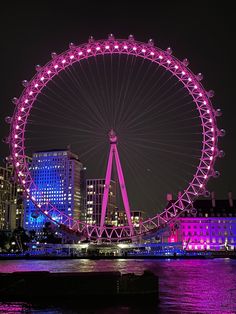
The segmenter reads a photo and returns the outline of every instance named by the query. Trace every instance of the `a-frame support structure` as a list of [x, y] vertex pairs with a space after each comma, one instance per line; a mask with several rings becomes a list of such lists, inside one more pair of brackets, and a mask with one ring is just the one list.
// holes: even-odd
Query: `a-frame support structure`
[[104, 191], [102, 202], [102, 208], [100, 225], [101, 231], [104, 225], [106, 213], [108, 202], [109, 190], [111, 179], [112, 168], [113, 158], [115, 158], [116, 167], [117, 171], [122, 198], [125, 211], [127, 217], [128, 225], [130, 229], [132, 236], [133, 234], [133, 225], [131, 219], [130, 211], [130, 207], [127, 192], [125, 182], [122, 169], [120, 160], [117, 148], [117, 138], [116, 134], [113, 129], [109, 132], [110, 148], [109, 157], [107, 166]]

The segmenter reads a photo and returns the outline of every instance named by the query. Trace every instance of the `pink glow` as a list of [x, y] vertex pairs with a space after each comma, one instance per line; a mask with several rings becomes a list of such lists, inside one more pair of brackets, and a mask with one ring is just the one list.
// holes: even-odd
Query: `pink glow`
[[[190, 69], [181, 66], [180, 71], [176, 71], [178, 65], [175, 63], [180, 61], [170, 55], [167, 57], [161, 55], [162, 50], [157, 47], [138, 42], [133, 39], [132, 41], [118, 40], [119, 46], [125, 48], [118, 52], [128, 56], [130, 51], [135, 47], [137, 50], [134, 54], [145, 59], [144, 49], [149, 56], [157, 56], [158, 58], [149, 58], [149, 60], [164, 67], [178, 79], [189, 92], [192, 97], [200, 116], [202, 129], [202, 133], [204, 138], [200, 163], [198, 169], [185, 193], [185, 197], [180, 197], [185, 200], [194, 200], [197, 195], [194, 187], [201, 183], [206, 169], [210, 170], [213, 166], [218, 152], [215, 145], [210, 157], [209, 154], [212, 144], [211, 139], [213, 136], [216, 143], [219, 133], [213, 134], [209, 137], [209, 131], [214, 132], [217, 128], [216, 122], [212, 115], [208, 114], [208, 119], [205, 118], [207, 110], [209, 114], [214, 113], [211, 102], [206, 96], [207, 100], [197, 97], [193, 89], [197, 89], [197, 95], [206, 95], [206, 92], [201, 84], [199, 84], [196, 76], [192, 73]], [[28, 165], [25, 158], [25, 127], [27, 123], [28, 115], [31, 109], [34, 105], [35, 100], [40, 93], [45, 84], [54, 79], [53, 76], [49, 76], [45, 79], [42, 73], [53, 73], [57, 74], [72, 63], [66, 61], [70, 56], [67, 51], [59, 55], [55, 55], [53, 59], [38, 71], [35, 76], [30, 82], [30, 86], [34, 87], [33, 92], [34, 97], [29, 101], [24, 97], [30, 92], [26, 86], [22, 96], [13, 99], [13, 103], [17, 105], [12, 122], [12, 133], [10, 139], [12, 157], [22, 156], [23, 162], [14, 158], [14, 164], [19, 161], [23, 165], [24, 176], [28, 176], [25, 184], [23, 184], [25, 189], [29, 190], [28, 187], [35, 183], [28, 173]], [[96, 57], [96, 53], [106, 55], [108, 52], [112, 54], [113, 50], [108, 51], [110, 42], [105, 40], [93, 41], [89, 46], [83, 44], [78, 47], [78, 55], [83, 57], [77, 59], [76, 61], [89, 58], [91, 56]], [[157, 222], [159, 216], [157, 215], [145, 221], [142, 224], [149, 230], [151, 224], [159, 229], [161, 223]], [[114, 239], [129, 237], [129, 235], [124, 236], [123, 232], [128, 226], [121, 230], [116, 229], [112, 236]], [[87, 226], [79, 221], [75, 221], [67, 216], [69, 223], [78, 225], [78, 230]], [[57, 218], [61, 217], [62, 213], [49, 202], [49, 207], [53, 209], [53, 212], [56, 212]], [[98, 238], [101, 230], [100, 226], [93, 226]], [[22, 106], [28, 103], [27, 108], [27, 114], [20, 115], [21, 111], [26, 109]], [[17, 140], [14, 137], [19, 127], [21, 131]], [[191, 82], [191, 86], [186, 87], [186, 79]], [[167, 66], [167, 58], [174, 67]], [[125, 202], [123, 197], [124, 206], [127, 211], [128, 206]], [[93, 54], [88, 55], [87, 50], [93, 51]], [[47, 82], [38, 85], [39, 80]], [[100, 53], [98, 47], [103, 47]], [[17, 125], [19, 119], [21, 126]], [[206, 164], [207, 159], [211, 165]], [[172, 217], [167, 216], [167, 221]], [[104, 231], [109, 227], [103, 227]], [[122, 197], [125, 196], [125, 192], [123, 192]], [[28, 191], [28, 197], [31, 197]], [[164, 63], [160, 60], [164, 59]], [[58, 68], [58, 71], [53, 70]], [[209, 121], [211, 124], [209, 128]]]
[[96, 47], [96, 49], [98, 52], [101, 48], [100, 47]]
[[114, 48], [117, 49], [120, 47], [117, 45], [115, 45]]
[[179, 68], [176, 64], [175, 67], [175, 69], [178, 69]]
[[49, 69], [47, 72], [48, 75], [52, 73], [51, 72]]
[[91, 49], [87, 49], [88, 54], [90, 51], [91, 53]]
[[[74, 55], [72, 55], [71, 54], [70, 59], [74, 59]], [[49, 73], [48, 72], [48, 74], [49, 74]]]
[[142, 52], [145, 53], [146, 51], [146, 49], [142, 49]]
[[109, 133], [110, 145], [110, 149], [108, 162], [106, 174], [104, 191], [102, 203], [102, 209], [100, 227], [102, 231], [102, 229], [104, 225], [107, 206], [108, 200], [109, 187], [110, 185], [112, 168], [113, 158], [114, 156], [118, 175], [119, 183], [122, 195], [122, 198], [128, 222], [129, 227], [132, 235], [133, 233], [133, 227], [130, 214], [130, 209], [128, 197], [124, 178], [122, 169], [118, 152], [117, 147], [117, 137], [114, 131], [112, 129]]
[[18, 137], [18, 135], [13, 136], [15, 137], [16, 140]]
[[111, 179], [112, 163], [113, 157], [113, 149], [111, 145], [109, 156], [106, 173], [105, 184], [103, 197], [102, 202], [102, 211], [101, 215], [100, 228], [102, 229], [103, 225], [104, 227], [106, 211], [107, 207], [108, 199], [109, 188]]
[[169, 60], [167, 60], [167, 63], [170, 64], [172, 62]]
[[34, 93], [31, 91], [30, 90], [29, 95], [32, 95]]

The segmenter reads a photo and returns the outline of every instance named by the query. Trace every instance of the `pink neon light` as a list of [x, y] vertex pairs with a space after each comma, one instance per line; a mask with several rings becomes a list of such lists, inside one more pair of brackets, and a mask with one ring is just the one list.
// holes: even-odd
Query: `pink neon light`
[[[201, 182], [204, 169], [210, 170], [213, 166], [218, 153], [215, 145], [211, 156], [208, 155], [212, 145], [211, 138], [214, 136], [216, 144], [219, 133], [213, 134], [217, 128], [216, 122], [212, 115], [208, 117], [207, 121], [205, 118], [206, 108], [210, 114], [213, 112], [211, 101], [206, 98], [204, 99], [197, 97], [193, 90], [197, 88], [198, 94], [206, 95], [206, 92], [202, 85], [198, 83], [196, 76], [192, 73], [190, 69], [181, 67], [181, 71], [177, 72], [175, 67], [176, 59], [168, 54], [168, 58], [174, 66], [169, 68], [166, 62], [163, 63], [161, 60], [166, 58], [162, 56], [163, 51], [157, 47], [151, 47], [147, 44], [138, 42], [133, 39], [132, 41], [118, 40], [120, 46], [125, 48], [119, 52], [124, 54], [129, 55], [129, 51], [135, 47], [137, 48], [136, 55], [142, 58], [146, 58], [143, 52], [144, 48], [149, 56], [158, 56], [158, 59], [154, 58], [151, 61], [165, 68], [175, 76], [188, 90], [192, 97], [197, 109], [200, 114], [202, 131], [204, 138], [202, 150], [203, 153], [199, 161], [199, 165], [194, 175], [192, 180], [178, 201], [183, 200], [185, 203], [193, 200], [196, 194], [194, 187]], [[28, 115], [20, 116], [21, 110], [24, 111], [23, 105], [27, 103], [25, 97], [28, 91], [26, 86], [25, 90], [19, 98], [13, 101], [17, 105], [12, 122], [10, 142], [14, 166], [18, 161], [23, 166], [24, 176], [28, 176], [25, 184], [23, 184], [29, 198], [31, 198], [29, 186], [35, 183], [29, 174], [25, 151], [25, 141], [24, 132], [27, 121]], [[70, 62], [61, 63], [62, 60], [69, 58], [67, 50], [66, 52], [57, 56], [43, 67], [40, 70], [30, 82], [30, 86], [39, 87], [33, 90], [34, 98], [30, 100], [26, 110], [29, 115], [36, 98], [40, 93], [45, 84], [37, 84], [45, 79], [41, 74], [51, 71], [57, 74], [62, 70], [69, 66]], [[112, 54], [114, 50], [105, 50], [110, 48], [108, 40], [99, 40], [87, 45], [83, 44], [78, 47], [78, 55], [85, 59], [91, 56], [87, 54], [87, 49], [90, 48], [94, 51], [94, 58], [98, 52], [97, 47], [104, 47], [102, 54]], [[65, 220], [67, 219], [71, 225], [76, 225], [80, 231], [88, 226], [63, 214], [48, 201], [48, 206], [54, 211], [58, 221], [63, 216]], [[160, 228], [159, 214], [154, 217], [150, 218], [146, 221], [142, 222], [143, 228], [139, 233], [149, 230], [150, 226]], [[123, 235], [128, 226], [120, 228], [113, 227], [111, 232], [108, 237], [115, 239], [127, 238], [131, 235]], [[17, 121], [21, 119], [21, 131], [17, 140], [14, 136], [19, 128]], [[101, 228], [98, 226], [93, 226], [93, 230], [99, 238]], [[194, 85], [186, 87], [186, 79]], [[47, 76], [46, 84], [54, 78]], [[170, 208], [166, 208], [172, 212], [175, 208], [175, 204]], [[211, 164], [206, 166], [206, 160], [211, 160]], [[107, 233], [108, 226], [102, 229]], [[172, 217], [167, 213], [167, 220]], [[181, 74], [182, 69], [186, 76]], [[53, 70], [58, 68], [58, 71]], [[203, 109], [202, 104], [205, 105]], [[210, 129], [209, 122], [211, 123]]]
[[109, 186], [110, 186], [111, 176], [113, 157], [115, 157], [115, 161], [118, 175], [119, 183], [122, 195], [122, 198], [127, 218], [129, 227], [132, 235], [133, 233], [133, 227], [130, 214], [130, 209], [128, 197], [124, 178], [122, 169], [118, 152], [117, 147], [117, 137], [114, 131], [112, 129], [109, 133], [110, 145], [110, 149], [108, 162], [105, 181], [104, 193], [102, 203], [102, 209], [100, 227], [102, 231], [102, 229], [105, 221], [105, 217], [108, 200]]
[[52, 73], [51, 72], [49, 69], [47, 72], [48, 75]]

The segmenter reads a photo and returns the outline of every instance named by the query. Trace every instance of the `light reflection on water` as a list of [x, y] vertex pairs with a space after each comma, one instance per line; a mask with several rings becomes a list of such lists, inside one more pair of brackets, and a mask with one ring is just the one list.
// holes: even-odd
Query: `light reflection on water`
[[[0, 261], [0, 272], [27, 271], [45, 270], [53, 272], [70, 272], [93, 271], [119, 271], [123, 273], [133, 272], [137, 274], [142, 274], [144, 270], [149, 269], [159, 276], [160, 284], [160, 303], [157, 309], [153, 313], [220, 313], [236, 313], [236, 260], [225, 259], [203, 260], [127, 260], [123, 259], [113, 260], [74, 260], [20, 260]], [[21, 303], [5, 304], [0, 304], [0, 313], [18, 313], [22, 312], [29, 313], [67, 313], [94, 314], [101, 313], [112, 314], [144, 313], [148, 314], [151, 313], [147, 308], [143, 311], [126, 307], [119, 308], [92, 310], [80, 310], [53, 308], [37, 308], [30, 305]], [[18, 310], [21, 306], [21, 311]]]

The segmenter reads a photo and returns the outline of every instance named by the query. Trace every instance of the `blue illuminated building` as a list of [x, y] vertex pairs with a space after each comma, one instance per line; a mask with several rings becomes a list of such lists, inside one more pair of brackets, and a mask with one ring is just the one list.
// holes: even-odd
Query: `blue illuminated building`
[[[31, 188], [30, 195], [36, 199], [37, 203], [44, 204], [50, 201], [58, 210], [75, 219], [80, 219], [82, 199], [81, 190], [81, 175], [82, 165], [77, 155], [68, 150], [54, 150], [35, 152], [32, 157], [32, 161], [29, 168], [33, 179], [38, 189]], [[24, 227], [28, 230], [33, 230], [40, 232], [48, 219], [34, 206], [33, 202], [28, 199], [25, 205]]]

